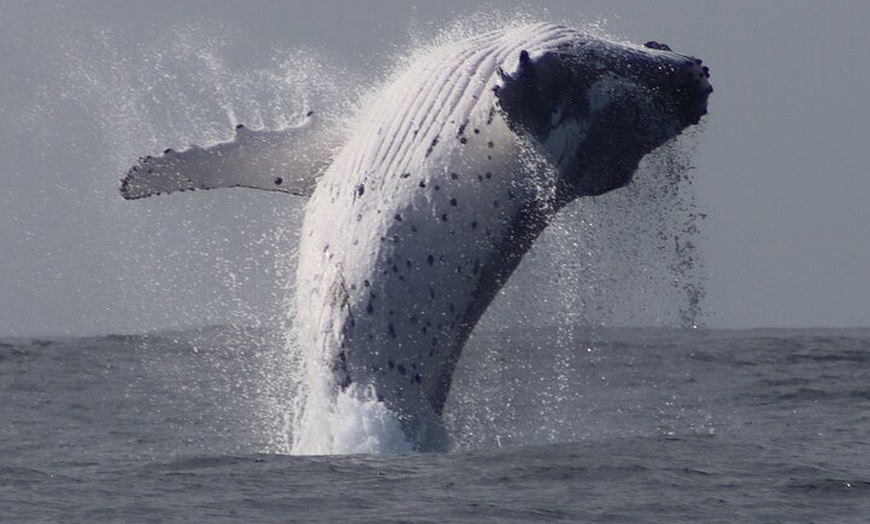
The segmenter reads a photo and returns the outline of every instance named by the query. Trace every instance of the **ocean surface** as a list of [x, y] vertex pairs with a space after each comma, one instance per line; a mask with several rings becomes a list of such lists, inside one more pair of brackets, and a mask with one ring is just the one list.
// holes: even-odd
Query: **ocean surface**
[[452, 453], [391, 456], [288, 456], [291, 400], [281, 335], [253, 329], [218, 327], [146, 335], [79, 338], [0, 338], [0, 522], [410, 522], [587, 522], [870, 523], [870, 330], [750, 330], [599, 329], [564, 327], [481, 331], [475, 334], [459, 368], [446, 419], [456, 444]]

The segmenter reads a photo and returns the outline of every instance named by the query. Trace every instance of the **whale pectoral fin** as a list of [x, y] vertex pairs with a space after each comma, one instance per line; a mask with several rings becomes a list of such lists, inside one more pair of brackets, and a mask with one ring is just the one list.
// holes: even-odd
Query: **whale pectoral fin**
[[330, 162], [335, 149], [342, 142], [338, 132], [328, 127], [309, 113], [300, 125], [276, 131], [264, 130], [250, 130], [239, 124], [232, 140], [205, 147], [193, 146], [180, 152], [168, 148], [161, 155], [141, 157], [136, 165], [130, 168], [121, 182], [120, 191], [122, 196], [129, 200], [178, 191], [235, 187], [242, 187], [282, 192], [303, 196], [310, 195], [316, 183], [316, 178]]

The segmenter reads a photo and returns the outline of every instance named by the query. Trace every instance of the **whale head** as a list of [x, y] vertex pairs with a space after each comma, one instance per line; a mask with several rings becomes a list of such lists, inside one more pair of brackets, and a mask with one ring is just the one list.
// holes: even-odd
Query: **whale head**
[[603, 194], [628, 184], [641, 159], [650, 152], [678, 135], [687, 127], [698, 123], [707, 110], [707, 99], [713, 89], [709, 82], [709, 69], [697, 58], [673, 52], [664, 44], [649, 42], [643, 46], [613, 44], [594, 39], [582, 39], [555, 49], [535, 52], [519, 50], [513, 69], [500, 71], [501, 80], [495, 88], [499, 103], [515, 131], [528, 137], [533, 144], [561, 172], [557, 187], [558, 206], [579, 197]]

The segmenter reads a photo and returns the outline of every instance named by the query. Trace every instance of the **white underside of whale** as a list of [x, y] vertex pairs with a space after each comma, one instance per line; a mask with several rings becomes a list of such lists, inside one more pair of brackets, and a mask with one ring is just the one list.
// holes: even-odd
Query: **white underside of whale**
[[[302, 232], [297, 280], [297, 314], [300, 344], [306, 348], [308, 383], [323, 381], [324, 388], [306, 391], [310, 398], [301, 415], [311, 419], [298, 425], [304, 432], [295, 438], [295, 451], [313, 453], [351, 451], [377, 443], [332, 438], [323, 423], [338, 406], [333, 367], [337, 351], [343, 351], [355, 386], [338, 395], [343, 401], [369, 405], [376, 396], [387, 397], [393, 411], [421, 418], [414, 441], [431, 442], [443, 438], [437, 414], [432, 412], [430, 396], [440, 387], [442, 368], [453, 365], [454, 352], [460, 351], [469, 327], [462, 325], [480, 280], [479, 272], [502, 256], [497, 250], [511, 230], [512, 220], [526, 203], [538, 199], [538, 192], [553, 190], [533, 170], [534, 156], [507, 124], [496, 106], [493, 88], [499, 80], [498, 68], [517, 61], [520, 48], [535, 51], [577, 36], [566, 29], [543, 34], [528, 27], [514, 32], [500, 32], [441, 48], [417, 62], [383, 91], [378, 100], [363, 116], [353, 137], [321, 178], [309, 202]], [[575, 146], [578, 134], [572, 131], [553, 139], [556, 150]], [[377, 415], [386, 427], [400, 423], [383, 414]], [[343, 442], [349, 449], [335, 450], [335, 442]]]

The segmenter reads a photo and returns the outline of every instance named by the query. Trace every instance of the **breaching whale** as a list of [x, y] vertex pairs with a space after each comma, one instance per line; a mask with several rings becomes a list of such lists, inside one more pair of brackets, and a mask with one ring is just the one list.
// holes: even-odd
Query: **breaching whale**
[[[302, 227], [296, 283], [295, 327], [304, 356], [305, 373], [321, 381], [321, 387], [302, 408], [301, 417], [316, 417], [323, 401], [334, 403], [341, 395], [375, 402], [389, 410], [415, 450], [444, 449], [448, 444], [441, 420], [455, 366], [475, 325], [536, 238], [558, 210], [578, 197], [597, 195], [628, 185], [642, 157], [698, 122], [706, 112], [710, 74], [701, 61], [654, 42], [640, 46], [609, 42], [562, 26], [542, 23], [489, 32], [436, 47], [396, 74], [349, 125], [325, 122], [310, 112], [298, 126], [278, 131], [252, 130], [238, 125], [233, 141], [142, 157], [121, 182], [122, 197], [132, 199], [181, 190], [247, 187], [309, 196]], [[331, 436], [299, 431], [297, 444]]]

